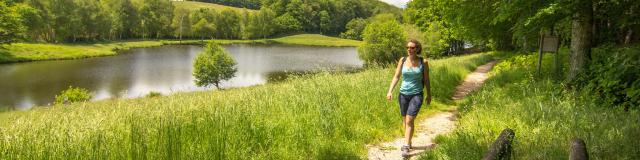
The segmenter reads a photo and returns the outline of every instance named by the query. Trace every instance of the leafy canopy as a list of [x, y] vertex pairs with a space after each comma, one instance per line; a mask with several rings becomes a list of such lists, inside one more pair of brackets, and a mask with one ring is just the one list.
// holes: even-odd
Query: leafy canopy
[[237, 64], [233, 58], [220, 46], [214, 43], [210, 43], [205, 47], [204, 51], [197, 56], [194, 63], [194, 69], [193, 74], [196, 78], [195, 82], [197, 86], [208, 86], [212, 85], [216, 86], [216, 88], [220, 89], [220, 83], [225, 80], [228, 80], [234, 77], [238, 69], [234, 66]]

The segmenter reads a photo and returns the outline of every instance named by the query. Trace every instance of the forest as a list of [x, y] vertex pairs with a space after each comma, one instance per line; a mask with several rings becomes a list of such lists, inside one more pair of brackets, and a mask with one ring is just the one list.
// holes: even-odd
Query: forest
[[245, 12], [241, 10], [229, 9], [211, 9], [205, 8], [194, 10], [176, 5], [185, 2], [161, 0], [19, 0], [3, 0], [0, 6], [2, 24], [0, 24], [1, 43], [20, 42], [44, 42], [51, 43], [74, 42], [88, 42], [136, 39], [180, 39], [184, 38], [199, 39], [256, 39], [302, 32], [311, 33], [320, 33], [326, 35], [337, 35], [345, 31], [346, 24], [356, 18], [366, 18], [381, 13], [395, 13], [400, 19], [401, 9], [373, 0], [337, 0], [323, 1], [301, 0], [268, 0], [259, 2], [238, 0], [218, 1], [211, 2], [255, 9], [255, 12]]

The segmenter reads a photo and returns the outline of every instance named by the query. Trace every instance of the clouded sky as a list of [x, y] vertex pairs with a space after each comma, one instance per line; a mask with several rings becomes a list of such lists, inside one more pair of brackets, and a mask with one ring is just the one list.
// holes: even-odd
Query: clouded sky
[[393, 5], [394, 5], [401, 8], [405, 8], [406, 7], [406, 3], [411, 0], [379, 0]]

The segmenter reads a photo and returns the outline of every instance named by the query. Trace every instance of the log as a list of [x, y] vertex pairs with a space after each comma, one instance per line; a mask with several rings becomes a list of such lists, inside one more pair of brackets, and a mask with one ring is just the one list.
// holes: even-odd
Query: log
[[512, 149], [511, 144], [515, 135], [515, 134], [512, 129], [507, 128], [505, 129], [504, 129], [500, 135], [494, 142], [491, 146], [488, 151], [485, 155], [483, 159], [484, 160], [508, 159], [511, 159], [511, 151]]
[[574, 138], [571, 142], [570, 156], [569, 159], [572, 160], [587, 160], [589, 159], [588, 156], [585, 143], [582, 139], [576, 138]]

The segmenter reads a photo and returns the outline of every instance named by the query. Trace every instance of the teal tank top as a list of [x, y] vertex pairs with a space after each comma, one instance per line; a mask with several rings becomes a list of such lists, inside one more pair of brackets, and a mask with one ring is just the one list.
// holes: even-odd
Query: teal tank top
[[422, 81], [423, 77], [423, 62], [420, 62], [420, 65], [417, 67], [406, 67], [403, 61], [402, 68], [402, 81], [400, 89], [400, 93], [401, 93], [405, 95], [411, 95], [418, 94], [423, 92], [423, 85]]

